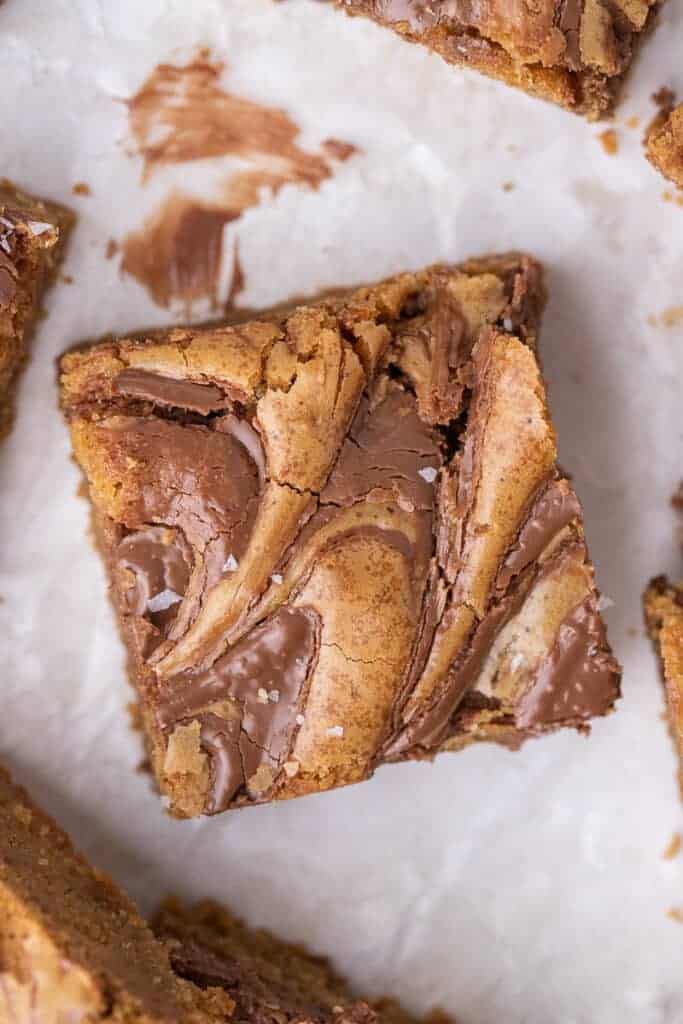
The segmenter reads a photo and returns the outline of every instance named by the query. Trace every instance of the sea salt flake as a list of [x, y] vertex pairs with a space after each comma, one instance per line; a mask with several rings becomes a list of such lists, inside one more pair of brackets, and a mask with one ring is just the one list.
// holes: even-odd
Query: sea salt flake
[[269, 695], [266, 689], [260, 686], [257, 691], [257, 700], [259, 703], [266, 704], [269, 702]]
[[182, 596], [170, 589], [165, 589], [152, 597], [147, 603], [147, 610], [152, 613], [164, 611], [182, 600]]
[[426, 467], [419, 470], [418, 475], [423, 478], [426, 482], [430, 484], [434, 482], [438, 474], [438, 470], [433, 467]]
[[513, 323], [511, 318], [504, 318], [503, 323], [503, 328], [508, 332], [513, 332]]
[[39, 236], [52, 229], [53, 225], [47, 222], [32, 221], [28, 221], [27, 226], [28, 228], [34, 236]]
[[271, 689], [268, 694], [268, 698], [271, 703], [278, 703], [280, 699], [280, 691], [276, 689]]
[[327, 736], [331, 738], [339, 738], [343, 737], [344, 733], [344, 728], [340, 724], [335, 726], [329, 727], [326, 731]]
[[300, 714], [297, 714], [295, 719], [296, 723], [300, 726], [304, 724], [305, 719], [303, 714], [299, 713]]
[[231, 553], [226, 560], [223, 566], [223, 571], [228, 572], [235, 572], [238, 568], [238, 562], [234, 555]]
[[510, 670], [514, 672], [526, 665], [526, 659], [525, 655], [520, 652], [517, 652], [511, 657], [510, 662]]
[[284, 770], [288, 777], [293, 778], [298, 773], [300, 765], [299, 762], [291, 760], [284, 763]]
[[609, 597], [605, 595], [601, 595], [598, 601], [597, 606], [598, 611], [602, 612], [612, 607], [615, 605], [615, 601]]
[[272, 582], [277, 585], [281, 585], [283, 581], [283, 576], [277, 573], [273, 573], [271, 577]]

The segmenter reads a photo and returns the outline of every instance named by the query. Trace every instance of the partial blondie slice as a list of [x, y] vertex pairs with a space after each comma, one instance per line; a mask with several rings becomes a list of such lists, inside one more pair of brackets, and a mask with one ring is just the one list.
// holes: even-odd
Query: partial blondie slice
[[[204, 902], [188, 908], [172, 898], [163, 907], [151, 924], [157, 935], [170, 946], [172, 966], [180, 976], [201, 987], [218, 986], [224, 989], [235, 1002], [234, 1020], [257, 1024], [307, 1022], [318, 1024], [410, 1024], [412, 1019], [394, 1001], [384, 1000], [371, 1002], [353, 997], [344, 982], [335, 975], [326, 960], [317, 958], [264, 932], [248, 928], [223, 907], [213, 902]], [[448, 1018], [436, 1012], [429, 1019], [447, 1024]]]
[[657, 0], [540, 0], [534, 3], [500, 0], [472, 4], [471, 0], [333, 0], [351, 15], [362, 15], [394, 29], [409, 41], [419, 42], [439, 54], [453, 65], [471, 68], [595, 120], [611, 112], [622, 81], [632, 61], [637, 44], [650, 25], [657, 6]]
[[61, 394], [76, 457], [86, 476], [100, 547], [108, 570], [154, 770], [174, 814], [189, 816], [309, 793], [363, 780], [382, 762], [426, 757], [484, 738], [510, 743], [566, 725], [585, 730], [589, 717], [609, 712], [619, 692], [619, 670], [607, 645], [576, 495], [557, 467], [555, 438], [534, 346], [544, 297], [540, 266], [527, 256], [513, 255], [430, 269], [231, 326], [177, 329], [147, 337], [109, 341], [62, 357]]
[[40, 200], [21, 191], [9, 181], [0, 179], [0, 436], [8, 429], [12, 418], [12, 394], [19, 369], [26, 358], [32, 325], [38, 309], [42, 290], [54, 275], [63, 251], [64, 242], [73, 221], [72, 215], [61, 206]]
[[646, 622], [660, 659], [668, 706], [670, 729], [679, 759], [679, 783], [683, 797], [683, 582], [677, 586], [669, 582], [663, 575], [653, 580], [643, 596]]
[[664, 89], [658, 94], [661, 98], [661, 110], [648, 129], [645, 141], [647, 156], [650, 161], [664, 176], [683, 189], [683, 104], [675, 106], [674, 94]]
[[224, 992], [202, 990], [178, 977], [173, 971], [166, 946], [158, 941], [127, 899], [110, 880], [96, 871], [75, 851], [67, 835], [30, 801], [25, 792], [12, 784], [7, 774], [0, 769], [0, 1024], [94, 1024], [103, 1020], [115, 1024], [210, 1024], [231, 1019], [233, 1002]]

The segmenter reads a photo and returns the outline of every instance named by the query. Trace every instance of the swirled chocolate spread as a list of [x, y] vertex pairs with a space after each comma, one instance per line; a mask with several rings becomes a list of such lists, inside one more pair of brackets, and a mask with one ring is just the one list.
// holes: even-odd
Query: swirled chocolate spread
[[557, 465], [557, 451], [535, 348], [544, 295], [540, 265], [527, 256], [513, 254], [429, 269], [231, 326], [175, 330], [146, 339], [121, 339], [67, 354], [61, 361], [61, 394], [77, 460], [84, 471], [135, 684], [153, 769], [174, 813], [189, 816], [309, 793], [362, 780], [387, 761], [423, 758], [486, 738], [515, 746], [525, 738], [566, 726], [586, 731], [591, 717], [609, 712], [619, 693], [619, 670], [606, 642], [577, 496]]

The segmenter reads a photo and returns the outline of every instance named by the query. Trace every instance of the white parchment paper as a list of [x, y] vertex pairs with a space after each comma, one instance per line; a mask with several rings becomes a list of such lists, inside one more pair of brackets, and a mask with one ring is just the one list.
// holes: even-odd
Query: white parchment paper
[[[620, 152], [609, 157], [597, 139], [599, 128], [471, 74], [457, 72], [392, 34], [308, 0], [7, 0], [0, 10], [0, 170], [26, 187], [71, 204], [81, 217], [64, 269], [75, 281], [54, 288], [22, 386], [16, 427], [0, 454], [0, 757], [68, 827], [84, 850], [149, 909], [168, 890], [226, 901], [249, 920], [328, 954], [360, 990], [396, 995], [417, 1011], [439, 1004], [466, 1024], [668, 1024], [683, 1019], [683, 928], [666, 911], [683, 903], [683, 858], [661, 859], [672, 832], [683, 828], [655, 663], [642, 627], [639, 594], [651, 574], [682, 571], [668, 499], [682, 475], [683, 325], [662, 326], [661, 311], [683, 304], [683, 208], [661, 198], [666, 186], [644, 160], [639, 139], [653, 109], [648, 96], [663, 83], [683, 88], [683, 8], [672, 0], [636, 67], [616, 124]], [[513, 247], [528, 248], [547, 263], [550, 296], [541, 345], [563, 460], [585, 505], [588, 537], [602, 589], [615, 603], [607, 613], [612, 643], [625, 666], [624, 697], [617, 714], [595, 725], [590, 741], [568, 733], [528, 744], [518, 755], [486, 746], [435, 761], [384, 768], [366, 785], [188, 824], [167, 820], [145, 774], [135, 773], [143, 752], [124, 709], [131, 698], [100, 564], [87, 536], [88, 516], [56, 403], [54, 357], [76, 340], [176, 320], [103, 255], [108, 238], [125, 235], [187, 171], [168, 168], [143, 189], [140, 158], [131, 157], [124, 98], [135, 91], [158, 61], [185, 61], [201, 44], [226, 61], [229, 89], [256, 101], [284, 107], [301, 127], [301, 144], [314, 149], [332, 135], [363, 149], [318, 190], [287, 186], [226, 232], [226, 247], [237, 232], [248, 283], [242, 301], [255, 307], [330, 285], [372, 280], [406, 268]], [[221, 161], [193, 171], [193, 188], [210, 187]], [[92, 196], [71, 196], [76, 181], [88, 182]]]

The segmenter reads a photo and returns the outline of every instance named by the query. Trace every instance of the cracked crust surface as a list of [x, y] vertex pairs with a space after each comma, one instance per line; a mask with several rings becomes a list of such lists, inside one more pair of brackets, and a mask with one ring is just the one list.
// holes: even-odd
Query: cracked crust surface
[[683, 189], [683, 104], [674, 106], [672, 93], [670, 102], [664, 102], [660, 111], [648, 129], [645, 141], [647, 157], [660, 173], [673, 182], [679, 187]]
[[619, 692], [619, 671], [607, 645], [576, 495], [557, 467], [555, 440], [535, 348], [544, 295], [540, 266], [527, 256], [514, 254], [422, 271], [234, 325], [175, 331], [105, 342], [62, 357], [61, 394], [76, 457], [87, 479], [100, 549], [106, 561], [155, 774], [174, 814], [188, 816], [317, 791], [365, 779], [384, 761], [426, 757], [485, 738], [516, 746], [526, 737], [566, 725], [586, 730], [589, 717], [609, 712]]
[[224, 992], [202, 991], [174, 974], [166, 945], [159, 942], [128, 900], [109, 878], [97, 872], [75, 851], [67, 835], [0, 769], [0, 1020], [5, 1024], [93, 1024], [105, 1020], [115, 1024], [209, 1024], [230, 1019], [234, 1004]]
[[611, 112], [622, 80], [630, 66], [638, 42], [654, 20], [658, 0], [449, 0], [332, 0], [350, 15], [361, 15], [394, 29], [409, 41], [420, 42], [456, 66], [469, 67], [595, 120]]
[[644, 607], [646, 623], [660, 660], [667, 701], [670, 732], [674, 742], [679, 760], [679, 785], [683, 797], [683, 582], [675, 585], [661, 575], [651, 582], [644, 595]]
[[0, 179], [0, 437], [10, 428], [13, 412], [13, 395], [18, 373], [27, 356], [32, 326], [36, 316], [43, 288], [53, 279], [63, 253], [64, 242], [73, 223], [73, 214], [54, 203], [42, 201], [21, 191], [9, 181]]

